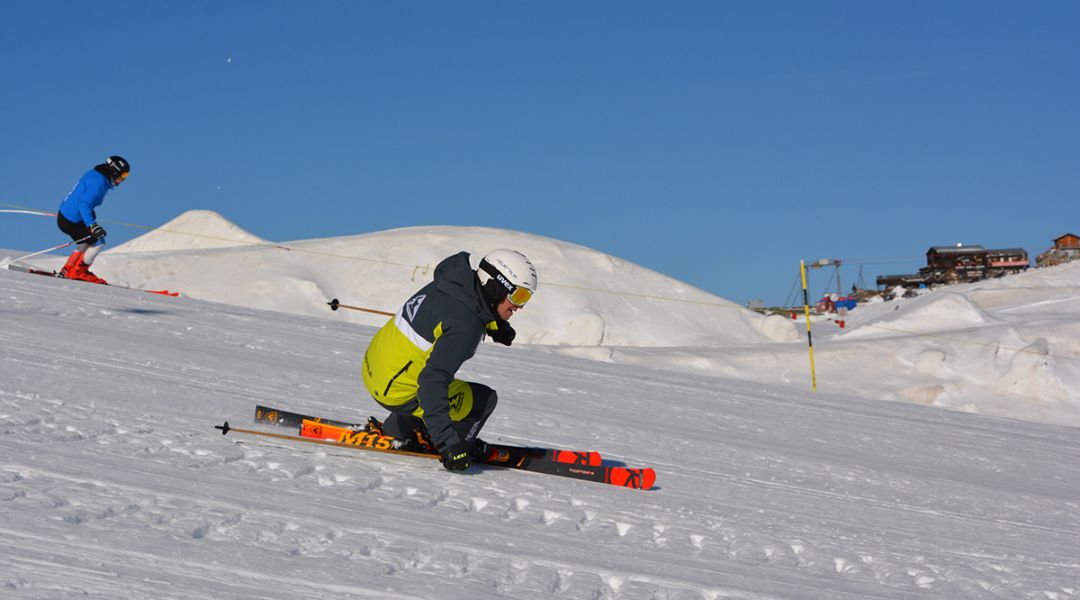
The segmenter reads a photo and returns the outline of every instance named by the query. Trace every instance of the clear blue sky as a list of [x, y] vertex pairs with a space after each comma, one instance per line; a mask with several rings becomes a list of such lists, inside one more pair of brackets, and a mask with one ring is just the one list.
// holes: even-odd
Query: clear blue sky
[[[929, 246], [963, 243], [1026, 248], [1033, 258], [1062, 233], [1080, 230], [1080, 2], [721, 2], [316, 2], [298, 2], [7, 2], [0, 25], [0, 50], [6, 61], [0, 108], [0, 203], [53, 210], [84, 171], [114, 152], [130, 159], [134, 173], [98, 210], [114, 245], [144, 232], [117, 222], [158, 226], [188, 209], [212, 209], [261, 237], [281, 241], [355, 234], [413, 225], [480, 225], [524, 231], [585, 245], [662, 272], [740, 303], [756, 298], [781, 304], [797, 278], [799, 259], [841, 258], [845, 288], [862, 272], [871, 287], [877, 274], [915, 272]], [[48, 218], [0, 214], [0, 247], [37, 250], [66, 240]], [[828, 272], [812, 273], [811, 293], [826, 290]]]

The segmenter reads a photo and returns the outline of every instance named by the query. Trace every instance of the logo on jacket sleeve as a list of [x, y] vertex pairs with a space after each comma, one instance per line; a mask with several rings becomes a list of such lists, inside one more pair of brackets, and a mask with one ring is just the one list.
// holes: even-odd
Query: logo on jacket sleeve
[[421, 305], [426, 298], [426, 295], [418, 295], [408, 301], [405, 306], [405, 311], [407, 318], [410, 322], [413, 321]]

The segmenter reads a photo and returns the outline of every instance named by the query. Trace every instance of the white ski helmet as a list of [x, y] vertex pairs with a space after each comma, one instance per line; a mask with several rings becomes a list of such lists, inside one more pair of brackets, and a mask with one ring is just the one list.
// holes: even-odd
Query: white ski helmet
[[524, 305], [536, 291], [538, 280], [535, 268], [526, 256], [520, 252], [506, 249], [498, 249], [489, 253], [481, 260], [477, 273], [484, 291], [490, 301], [496, 305], [508, 296], [511, 303], [519, 307]]

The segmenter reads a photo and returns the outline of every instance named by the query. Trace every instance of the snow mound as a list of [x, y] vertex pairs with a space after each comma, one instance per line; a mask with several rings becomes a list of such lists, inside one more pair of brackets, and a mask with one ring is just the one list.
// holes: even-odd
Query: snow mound
[[649, 269], [579, 245], [526, 233], [479, 227], [430, 226], [405, 228], [375, 233], [267, 245], [201, 249], [155, 254], [115, 253], [95, 265], [101, 276], [147, 287], [177, 289], [187, 296], [216, 302], [339, 319], [380, 327], [388, 317], [345, 309], [332, 314], [325, 304], [333, 297], [345, 304], [393, 313], [414, 292], [431, 280], [434, 267], [444, 258], [463, 250], [470, 253], [474, 268], [484, 254], [498, 248], [516, 248], [529, 256], [539, 272], [538, 295], [513, 320], [519, 344], [589, 347], [655, 347], [759, 344], [797, 339], [793, 324], [781, 319], [769, 319], [729, 301]]
[[764, 319], [754, 321], [753, 325], [773, 342], [794, 342], [800, 339], [799, 333], [793, 325], [792, 320], [776, 314], [766, 316]]
[[848, 339], [886, 335], [919, 334], [976, 327], [993, 323], [997, 321], [968, 296], [960, 293], [944, 291], [920, 297], [907, 306], [895, 305], [895, 310], [860, 324], [858, 328], [843, 335]]
[[1060, 378], [1054, 365], [1054, 359], [1051, 355], [1048, 342], [1045, 338], [1039, 338], [1015, 354], [1011, 359], [1008, 370], [998, 381], [998, 392], [1031, 399], [1031, 401], [1045, 404], [1068, 403], [1070, 399], [1069, 390]]
[[265, 244], [269, 242], [246, 231], [214, 211], [204, 210], [190, 210], [148, 233], [110, 249], [110, 253], [152, 252], [220, 248]]

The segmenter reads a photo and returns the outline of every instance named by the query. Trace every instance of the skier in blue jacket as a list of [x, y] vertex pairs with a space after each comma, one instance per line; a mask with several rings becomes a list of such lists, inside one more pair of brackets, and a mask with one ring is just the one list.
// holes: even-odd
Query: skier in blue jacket
[[129, 162], [120, 156], [110, 156], [106, 162], [96, 166], [81, 177], [77, 184], [61, 204], [57, 213], [57, 223], [60, 230], [71, 237], [78, 244], [61, 271], [61, 276], [68, 278], [103, 284], [107, 282], [88, 271], [104, 242], [106, 231], [96, 220], [95, 208], [102, 204], [106, 193], [117, 186], [128, 177], [130, 170]]

